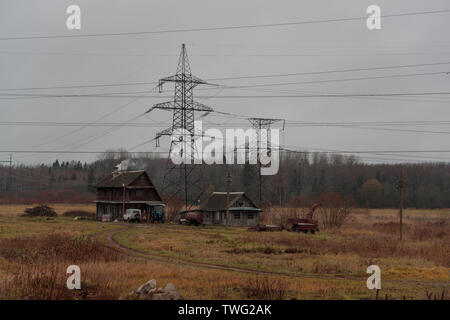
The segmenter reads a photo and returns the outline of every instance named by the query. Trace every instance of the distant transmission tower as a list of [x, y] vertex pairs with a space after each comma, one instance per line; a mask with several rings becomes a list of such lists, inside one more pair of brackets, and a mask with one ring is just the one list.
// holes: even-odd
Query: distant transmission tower
[[[210, 107], [194, 101], [193, 89], [198, 85], [209, 83], [196, 77], [191, 74], [190, 66], [186, 50], [185, 44], [182, 44], [181, 51], [178, 63], [176, 74], [159, 80], [159, 92], [162, 92], [163, 84], [167, 82], [175, 82], [174, 100], [154, 105], [147, 113], [155, 109], [169, 110], [173, 110], [173, 121], [172, 126], [156, 134], [156, 143], [159, 147], [159, 139], [163, 136], [171, 136], [182, 130], [188, 134], [180, 135], [178, 140], [172, 140], [167, 161], [164, 176], [162, 193], [166, 196], [166, 201], [170, 201], [176, 196], [182, 196], [187, 210], [202, 194], [201, 179], [201, 164], [194, 164], [194, 158], [196, 154], [195, 139], [201, 136], [202, 132], [198, 133], [194, 132], [194, 115], [195, 111], [204, 112], [204, 116], [214, 110]], [[171, 159], [171, 154], [173, 149], [178, 150], [182, 149], [184, 159], [187, 161], [180, 165], [175, 165]]]
[[259, 206], [263, 205], [262, 204], [262, 178], [261, 171], [260, 150], [260, 146], [266, 146], [271, 153], [271, 148], [270, 141], [267, 140], [269, 134], [265, 135], [261, 134], [262, 130], [265, 129], [268, 134], [269, 130], [272, 124], [278, 122], [283, 121], [283, 131], [284, 129], [284, 125], [285, 121], [284, 119], [262, 118], [249, 118], [247, 119], [253, 127], [253, 128], [257, 130], [257, 138], [256, 145], [250, 145], [249, 148], [253, 150], [257, 150], [256, 155], [257, 159], [257, 163], [259, 186]]

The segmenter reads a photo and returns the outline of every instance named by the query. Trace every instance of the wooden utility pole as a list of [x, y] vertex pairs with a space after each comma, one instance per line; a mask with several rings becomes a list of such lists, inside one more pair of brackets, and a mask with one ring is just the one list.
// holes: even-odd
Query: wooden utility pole
[[402, 229], [403, 203], [403, 189], [404, 185], [403, 176], [403, 168], [401, 168], [400, 174], [400, 178], [398, 186], [400, 193], [400, 202], [399, 206], [400, 206], [399, 212], [400, 222], [400, 229], [399, 227], [400, 235], [400, 240], [402, 240]]
[[261, 166], [262, 168], [259, 156], [259, 148], [258, 150], [257, 160], [258, 162], [258, 168], [259, 186], [259, 204], [258, 202], [259, 207], [262, 207], [262, 183]]
[[9, 169], [7, 178], [5, 181], [5, 191], [12, 191], [13, 187], [12, 189], [12, 155], [11, 153], [8, 161], [0, 161], [0, 163], [9, 163]]
[[230, 191], [230, 185], [232, 181], [231, 175], [229, 171], [228, 170], [225, 181], [227, 186], [227, 195], [226, 199], [227, 201], [226, 220], [226, 224], [228, 227], [230, 219], [229, 216], [229, 203], [230, 199], [229, 195]]
[[125, 189], [126, 191], [125, 186], [125, 184], [122, 184], [123, 188], [123, 200], [122, 213], [120, 221], [121, 219], [122, 221], [125, 213]]
[[13, 185], [12, 170], [12, 154], [10, 154], [9, 163], [9, 180], [10, 190], [13, 191], [14, 191]]

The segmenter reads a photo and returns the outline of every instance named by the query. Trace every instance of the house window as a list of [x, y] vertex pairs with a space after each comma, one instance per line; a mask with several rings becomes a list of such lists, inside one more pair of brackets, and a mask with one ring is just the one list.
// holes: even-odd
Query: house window
[[144, 191], [142, 190], [136, 190], [136, 196], [139, 197], [143, 197], [144, 195]]
[[234, 213], [234, 219], [240, 219], [240, 213]]
[[254, 218], [254, 214], [253, 213], [249, 213], [248, 215], [248, 219], [253, 219]]

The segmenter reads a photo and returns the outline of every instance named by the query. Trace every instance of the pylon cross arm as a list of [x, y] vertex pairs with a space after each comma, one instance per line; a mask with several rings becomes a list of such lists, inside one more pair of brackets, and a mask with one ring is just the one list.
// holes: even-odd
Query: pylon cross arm
[[159, 86], [162, 87], [162, 85], [166, 82], [178, 82], [183, 83], [183, 82], [187, 83], [204, 84], [208, 84], [207, 82], [195, 76], [189, 74], [185, 74], [184, 79], [181, 74], [177, 74], [167, 77], [163, 78], [159, 80]]
[[156, 109], [167, 110], [171, 110], [175, 109], [173, 101], [165, 102], [156, 104], [145, 113], [150, 113], [152, 111]]
[[201, 79], [195, 76], [191, 76], [191, 82], [192, 82], [196, 84], [208, 84], [208, 82]]
[[202, 118], [206, 116], [210, 113], [214, 111], [214, 109], [210, 107], [197, 102], [194, 102], [193, 105], [193, 110], [198, 111], [205, 112], [205, 113], [201, 115], [201, 119]]
[[160, 138], [162, 136], [172, 135], [173, 131], [173, 127], [168, 127], [170, 128], [167, 128], [161, 131], [156, 134], [156, 139]]
[[213, 108], [210, 107], [200, 103], [196, 102], [194, 102], [193, 105], [193, 110], [198, 111], [208, 112], [212, 112], [214, 111]]

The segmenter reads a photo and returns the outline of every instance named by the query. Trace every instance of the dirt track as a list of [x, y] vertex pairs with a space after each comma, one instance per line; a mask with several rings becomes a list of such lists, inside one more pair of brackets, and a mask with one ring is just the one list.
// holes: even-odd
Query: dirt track
[[[335, 280], [344, 279], [350, 281], [366, 282], [366, 277], [354, 277], [346, 275], [303, 274], [299, 274], [268, 271], [259, 270], [216, 264], [192, 261], [180, 258], [165, 257], [155, 254], [140, 251], [126, 246], [117, 241], [116, 236], [122, 232], [131, 228], [150, 228], [151, 226], [142, 227], [125, 224], [120, 224], [121, 228], [118, 230], [108, 230], [97, 233], [93, 237], [98, 239], [105, 234], [106, 243], [105, 244], [110, 248], [118, 251], [127, 256], [148, 261], [166, 264], [168, 263], [173, 264], [178, 264], [202, 268], [221, 270], [231, 272], [247, 273], [257, 275], [274, 275], [288, 277], [303, 278], [322, 279]], [[437, 285], [441, 285], [443, 281], [423, 280], [413, 280], [407, 279], [403, 280], [397, 279], [383, 279], [384, 282], [395, 283], [399, 283], [422, 285], [430, 286]]]

